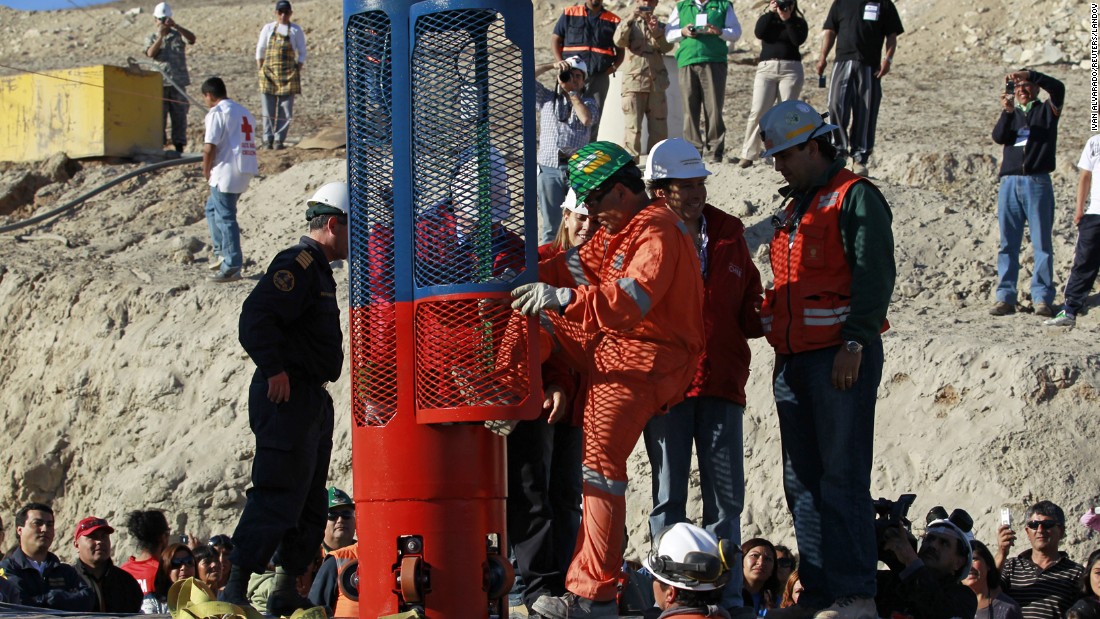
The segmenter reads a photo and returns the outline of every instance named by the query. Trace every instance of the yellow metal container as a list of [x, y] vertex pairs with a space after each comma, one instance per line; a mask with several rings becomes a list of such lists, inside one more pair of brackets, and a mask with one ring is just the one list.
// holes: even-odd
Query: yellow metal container
[[163, 149], [162, 108], [162, 78], [158, 72], [128, 70], [120, 67], [100, 65], [89, 67], [52, 71], [39, 74], [22, 74], [0, 78], [0, 161], [37, 161], [62, 151], [72, 158], [100, 156], [126, 156]]

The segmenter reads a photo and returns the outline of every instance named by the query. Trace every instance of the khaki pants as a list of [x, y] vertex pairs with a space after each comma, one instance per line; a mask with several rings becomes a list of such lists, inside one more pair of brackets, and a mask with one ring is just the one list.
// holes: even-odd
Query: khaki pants
[[752, 106], [747, 122], [744, 142], [741, 155], [742, 159], [754, 160], [760, 157], [765, 147], [759, 137], [759, 120], [762, 114], [779, 102], [795, 99], [799, 98], [804, 82], [804, 70], [800, 61], [790, 60], [767, 60], [759, 62], [754, 84]]
[[[668, 109], [666, 96], [664, 92], [653, 93], [643, 92], [629, 92], [622, 94], [621, 100], [624, 117], [625, 133], [623, 145], [637, 161], [640, 155], [644, 154], [654, 145], [668, 137]], [[645, 152], [641, 147], [642, 122], [644, 118], [647, 122], [648, 133], [647, 148]]]
[[728, 69], [728, 64], [724, 63], [698, 63], [679, 68], [678, 73], [683, 109], [683, 137], [703, 154], [710, 153], [715, 160], [723, 158], [725, 143], [725, 127], [723, 117], [724, 96]]

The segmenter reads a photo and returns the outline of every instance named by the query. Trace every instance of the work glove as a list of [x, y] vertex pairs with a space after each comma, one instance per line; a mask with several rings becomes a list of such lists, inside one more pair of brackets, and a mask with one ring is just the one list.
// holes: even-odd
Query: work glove
[[574, 298], [573, 291], [568, 288], [557, 288], [541, 282], [523, 284], [513, 289], [511, 294], [515, 298], [511, 307], [524, 315], [533, 316], [544, 310], [551, 310], [561, 312]]

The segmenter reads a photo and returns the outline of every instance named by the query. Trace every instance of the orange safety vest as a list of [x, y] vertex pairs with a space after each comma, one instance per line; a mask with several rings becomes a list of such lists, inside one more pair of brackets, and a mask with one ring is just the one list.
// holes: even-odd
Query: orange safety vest
[[[849, 188], [863, 179], [846, 169], [841, 169], [815, 194], [797, 225], [793, 240], [789, 226], [777, 230], [769, 247], [775, 287], [767, 292], [760, 312], [766, 338], [779, 354], [790, 354], [820, 349], [842, 344], [841, 329], [850, 312], [852, 274], [844, 252], [840, 228], [841, 207]], [[789, 218], [796, 205], [794, 199], [788, 203], [784, 212]]]
[[[333, 618], [351, 618], [358, 619], [359, 615], [358, 601], [353, 601], [346, 597], [338, 588], [337, 594], [337, 598], [333, 612]], [[337, 563], [337, 575], [340, 570], [353, 559], [357, 559], [358, 555], [358, 543], [356, 542], [348, 546], [328, 552], [333, 557]]]
[[[599, 23], [593, 39], [582, 41], [565, 41], [562, 49], [563, 57], [582, 52], [589, 52], [612, 57], [616, 55], [616, 49], [612, 41], [613, 34], [620, 21], [619, 16], [604, 8], [598, 17]], [[565, 7], [563, 12], [568, 24], [574, 27], [573, 30], [589, 34], [584, 24], [588, 19], [587, 10], [584, 4]], [[606, 45], [600, 45], [600, 39], [606, 40]], [[594, 68], [589, 67], [590, 71]]]

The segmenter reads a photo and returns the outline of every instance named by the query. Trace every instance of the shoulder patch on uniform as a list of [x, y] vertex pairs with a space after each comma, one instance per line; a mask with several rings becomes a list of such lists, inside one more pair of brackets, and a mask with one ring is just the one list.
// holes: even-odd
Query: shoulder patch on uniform
[[294, 275], [291, 271], [283, 269], [276, 272], [272, 278], [272, 282], [277, 289], [284, 292], [289, 292], [293, 290], [295, 286], [295, 279]]
[[303, 249], [295, 258], [296, 262], [304, 269], [308, 269], [312, 263], [314, 259], [312, 255], [309, 250]]

